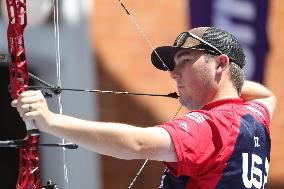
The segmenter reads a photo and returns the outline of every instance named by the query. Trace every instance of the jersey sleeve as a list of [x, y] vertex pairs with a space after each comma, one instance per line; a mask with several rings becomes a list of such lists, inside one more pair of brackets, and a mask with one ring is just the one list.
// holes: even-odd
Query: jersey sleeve
[[207, 165], [214, 154], [216, 149], [214, 144], [212, 130], [212, 123], [207, 121], [208, 117], [206, 115], [199, 112], [192, 112], [182, 117], [166, 123], [159, 126], [166, 130], [170, 135], [172, 139], [176, 152], [178, 163], [164, 163], [169, 170], [176, 176], [184, 175], [193, 176], [198, 174], [202, 174], [206, 169]]
[[270, 116], [269, 112], [266, 106], [263, 104], [257, 101], [249, 101], [245, 103], [245, 107], [253, 114], [255, 115], [258, 120], [264, 124], [268, 131], [269, 133]]

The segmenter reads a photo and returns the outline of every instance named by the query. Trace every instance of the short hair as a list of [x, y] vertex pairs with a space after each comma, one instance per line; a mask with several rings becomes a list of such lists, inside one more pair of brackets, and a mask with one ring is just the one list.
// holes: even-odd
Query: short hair
[[238, 94], [240, 95], [242, 88], [244, 84], [245, 79], [244, 72], [238, 65], [233, 62], [232, 61], [229, 65], [230, 78], [232, 82], [233, 86], [237, 91]]
[[[240, 66], [233, 62], [230, 62], [229, 65], [230, 80], [232, 81], [233, 86], [236, 90], [239, 95], [240, 95], [242, 87], [244, 83], [245, 78], [243, 69], [240, 68]], [[205, 57], [205, 61], [209, 61], [214, 60], [216, 61], [216, 57], [213, 55], [209, 54], [205, 54], [204, 59]]]

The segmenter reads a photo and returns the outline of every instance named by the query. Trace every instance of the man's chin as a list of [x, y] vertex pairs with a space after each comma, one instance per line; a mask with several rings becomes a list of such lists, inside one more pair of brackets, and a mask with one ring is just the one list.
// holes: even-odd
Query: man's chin
[[180, 104], [190, 110], [191, 110], [193, 109], [189, 109], [190, 105], [187, 101], [182, 98], [182, 96], [180, 96], [179, 100]]
[[201, 106], [196, 103], [194, 103], [194, 101], [185, 100], [182, 96], [180, 96], [179, 101], [180, 103], [190, 111], [195, 110], [201, 109], [203, 107]]

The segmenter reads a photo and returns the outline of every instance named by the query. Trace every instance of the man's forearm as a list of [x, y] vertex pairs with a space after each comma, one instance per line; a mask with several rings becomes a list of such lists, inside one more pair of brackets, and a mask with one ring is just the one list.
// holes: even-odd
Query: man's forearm
[[111, 156], [122, 159], [147, 159], [176, 162], [175, 152], [169, 134], [163, 129], [159, 127], [154, 127], [142, 128], [120, 123], [102, 122], [95, 122], [83, 120], [68, 116], [56, 114], [53, 114], [54, 117], [51, 126], [43, 127], [41, 130], [76, 143], [81, 146], [85, 147], [98, 153]]
[[79, 119], [63, 115], [55, 114], [53, 125], [46, 127], [44, 127], [40, 130], [50, 133], [59, 137], [67, 139], [78, 144], [79, 145], [91, 150], [95, 151], [101, 154], [108, 155], [119, 158], [128, 159], [134, 159], [135, 152], [138, 147], [135, 137], [139, 132], [143, 128], [134, 127], [129, 125], [123, 124], [115, 123], [93, 122]]

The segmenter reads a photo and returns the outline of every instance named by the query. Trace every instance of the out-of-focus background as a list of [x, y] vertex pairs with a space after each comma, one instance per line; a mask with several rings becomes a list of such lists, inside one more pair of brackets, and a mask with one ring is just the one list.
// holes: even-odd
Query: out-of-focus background
[[[247, 64], [245, 71], [247, 78], [263, 83], [275, 93], [278, 99], [276, 111], [271, 126], [272, 148], [268, 182], [270, 189], [284, 188], [284, 136], [284, 102], [281, 98], [284, 94], [284, 62], [283, 46], [284, 42], [284, 0], [261, 0], [257, 1], [245, 0], [175, 0], [132, 1], [124, 0], [124, 4], [146, 35], [153, 47], [161, 45], [171, 45], [178, 34], [197, 26], [217, 26], [229, 31], [239, 39], [247, 53]], [[110, 0], [58, 0], [60, 42], [61, 74], [62, 86], [73, 88], [82, 88], [165, 94], [175, 91], [175, 84], [170, 78], [168, 73], [156, 69], [151, 65], [150, 56], [152, 49], [118, 1]], [[82, 148], [75, 150], [69, 150], [41, 148], [41, 172], [43, 185], [50, 178], [61, 188], [79, 189], [102, 189], [127, 188], [143, 163], [139, 160], [126, 161], [99, 155]], [[156, 125], [172, 118], [180, 107], [177, 100], [158, 97], [117, 96], [109, 95], [89, 94], [76, 92], [62, 92], [63, 113], [85, 119], [128, 123], [144, 127]], [[28, 24], [25, 30], [25, 38], [26, 52], [29, 63], [29, 70], [45, 80], [55, 85], [57, 81], [56, 68], [56, 43], [54, 31], [53, 0], [27, 0]], [[9, 107], [10, 100], [7, 88], [9, 77], [7, 65], [1, 64], [0, 69], [1, 86], [0, 105], [1, 118], [0, 127], [0, 140], [5, 140], [24, 137], [24, 131], [22, 124], [16, 112]], [[17, 149], [1, 148], [0, 153], [0, 168], [1, 188], [13, 189], [17, 178]], [[163, 168], [160, 162], [148, 162], [132, 188], [158, 188]], [[0, 53], [7, 53], [6, 33], [7, 29], [6, 1], [2, 0], [0, 6]], [[61, 139], [42, 133], [41, 138], [43, 142], [61, 142]], [[57, 96], [48, 100], [51, 109], [55, 112], [59, 112]], [[182, 115], [187, 110], [183, 109], [178, 114]], [[67, 173], [68, 179], [63, 174]]]

